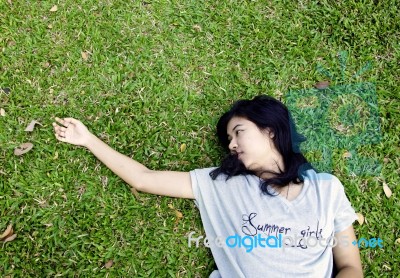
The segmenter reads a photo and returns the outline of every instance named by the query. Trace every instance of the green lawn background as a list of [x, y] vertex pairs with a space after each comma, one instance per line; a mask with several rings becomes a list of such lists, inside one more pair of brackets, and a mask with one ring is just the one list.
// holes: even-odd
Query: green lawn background
[[[96, 134], [115, 149], [143, 163], [151, 169], [187, 170], [218, 165], [221, 155], [214, 134], [216, 121], [234, 100], [265, 93], [282, 99], [289, 90], [312, 88], [315, 83], [327, 78], [315, 70], [318, 63], [340, 77], [339, 51], [348, 51], [346, 82], [373, 82], [376, 86], [381, 124], [382, 139], [379, 144], [362, 146], [359, 151], [382, 163], [382, 171], [380, 176], [353, 176], [346, 172], [341, 150], [334, 150], [333, 171], [343, 183], [354, 208], [365, 216], [366, 223], [354, 226], [358, 237], [381, 237], [384, 241], [384, 248], [361, 248], [361, 256], [366, 277], [396, 277], [400, 274], [399, 259], [400, 244], [394, 243], [399, 237], [399, 154], [400, 114], [399, 93], [400, 21], [398, 1], [269, 1], [34, 1], [0, 0], [0, 88], [9, 88], [10, 92], [0, 91], [0, 106], [6, 114], [0, 117], [0, 233], [11, 223], [18, 236], [14, 241], [0, 245], [0, 277], [206, 277], [215, 266], [208, 248], [188, 248], [187, 235], [192, 231], [204, 236], [199, 214], [192, 201], [141, 194], [138, 200], [131, 193], [128, 186], [101, 164], [85, 149], [56, 142], [50, 125], [54, 117], [72, 116], [81, 120]], [[27, 141], [34, 143], [34, 149], [20, 158], [13, 155], [14, 148]], [[372, 68], [359, 77], [352, 77], [368, 60], [373, 62]], [[32, 133], [24, 132], [25, 127], [34, 119], [42, 123]], [[385, 181], [394, 194], [388, 199], [381, 188]], [[175, 209], [183, 213], [183, 218], [177, 221]], [[104, 267], [111, 259], [114, 263], [110, 269]], [[57, 11], [50, 11], [56, 4]]]

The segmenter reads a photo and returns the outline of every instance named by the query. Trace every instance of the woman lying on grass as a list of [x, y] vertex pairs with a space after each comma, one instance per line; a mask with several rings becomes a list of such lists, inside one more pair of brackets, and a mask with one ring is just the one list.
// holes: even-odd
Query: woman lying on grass
[[60, 141], [86, 147], [111, 170], [131, 186], [140, 191], [165, 196], [195, 199], [199, 208], [206, 235], [210, 243], [211, 250], [218, 269], [212, 273], [211, 277], [331, 277], [335, 264], [338, 271], [338, 277], [363, 277], [359, 249], [351, 243], [356, 240], [352, 224], [357, 217], [346, 196], [342, 184], [334, 175], [317, 173], [309, 165], [299, 149], [302, 138], [297, 132], [286, 107], [280, 102], [269, 96], [259, 96], [251, 100], [241, 100], [235, 103], [232, 108], [221, 117], [217, 126], [217, 136], [229, 154], [218, 168], [197, 169], [189, 172], [159, 171], [151, 170], [140, 163], [114, 150], [94, 135], [79, 121], [72, 118], [56, 119], [57, 123], [53, 123], [56, 138]]

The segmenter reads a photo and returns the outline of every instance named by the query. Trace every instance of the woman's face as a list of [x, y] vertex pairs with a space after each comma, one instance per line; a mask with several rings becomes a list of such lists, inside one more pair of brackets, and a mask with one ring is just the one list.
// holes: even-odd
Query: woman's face
[[[231, 152], [238, 155], [238, 159], [245, 165], [246, 169], [259, 173], [266, 170], [279, 172], [279, 168], [284, 170], [282, 157], [275, 147], [275, 146], [272, 140], [274, 134], [268, 130], [262, 131], [251, 121], [241, 117], [233, 117], [229, 122], [227, 126], [227, 131], [229, 142], [230, 140], [229, 148]], [[266, 178], [272, 177], [269, 175], [263, 177]]]

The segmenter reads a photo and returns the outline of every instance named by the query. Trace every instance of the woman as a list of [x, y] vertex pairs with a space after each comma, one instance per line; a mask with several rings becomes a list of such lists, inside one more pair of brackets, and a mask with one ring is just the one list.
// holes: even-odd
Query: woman
[[195, 199], [199, 208], [205, 231], [218, 269], [210, 275], [214, 277], [331, 277], [334, 266], [333, 257], [338, 273], [338, 277], [363, 277], [358, 248], [350, 243], [356, 240], [352, 224], [356, 216], [344, 192], [344, 188], [337, 178], [328, 174], [318, 174], [309, 165], [298, 147], [303, 138], [297, 133], [286, 106], [269, 96], [259, 96], [251, 100], [242, 100], [235, 103], [232, 108], [221, 117], [217, 126], [217, 132], [220, 142], [229, 152], [219, 168], [198, 169], [188, 172], [160, 171], [151, 170], [128, 157], [115, 151], [87, 130], [81, 122], [73, 118], [56, 119], [57, 123], [53, 123], [56, 137], [60, 141], [86, 147], [113, 172], [139, 191], [166, 196]]

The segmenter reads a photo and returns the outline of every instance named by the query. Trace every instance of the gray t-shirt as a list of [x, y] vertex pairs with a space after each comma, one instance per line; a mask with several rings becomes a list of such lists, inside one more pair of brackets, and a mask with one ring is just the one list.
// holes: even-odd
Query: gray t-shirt
[[335, 176], [310, 170], [306, 172], [303, 188], [295, 200], [289, 201], [280, 195], [272, 196], [262, 194], [260, 188], [260, 179], [253, 175], [239, 175], [226, 180], [226, 176], [222, 174], [214, 180], [208, 175], [214, 168], [194, 170], [190, 172], [195, 201], [199, 209], [209, 245], [218, 268], [209, 277], [330, 277], [333, 266], [332, 246], [338, 243], [333, 238], [334, 233], [342, 231], [349, 227], [357, 218], [356, 214], [345, 194], [343, 186]]

